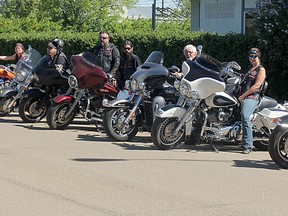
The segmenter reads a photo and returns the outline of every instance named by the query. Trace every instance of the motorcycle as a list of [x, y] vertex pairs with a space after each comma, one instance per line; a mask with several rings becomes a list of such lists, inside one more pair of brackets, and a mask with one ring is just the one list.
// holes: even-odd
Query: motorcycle
[[104, 115], [103, 122], [103, 127], [108, 137], [114, 140], [131, 140], [140, 131], [151, 131], [151, 127], [153, 122], [155, 109], [156, 110], [165, 105], [170, 103], [174, 103], [178, 100], [176, 96], [177, 92], [175, 88], [167, 83], [169, 76], [169, 70], [163, 66], [164, 54], [160, 51], [153, 51], [148, 57], [144, 63], [138, 67], [134, 74], [131, 75], [130, 80], [127, 80], [125, 84], [125, 88], [129, 96], [125, 98], [119, 98], [113, 101], [103, 101], [103, 105], [107, 110]]
[[268, 148], [269, 154], [272, 159], [276, 164], [282, 168], [287, 169], [288, 169], [288, 115], [287, 115], [280, 118], [275, 118], [274, 121], [277, 125], [270, 135]]
[[13, 79], [14, 78], [16, 77], [15, 73], [12, 71], [15, 69], [16, 65], [7, 65], [9, 66], [0, 65], [0, 89], [4, 88], [5, 87], [9, 86], [9, 85]]
[[[165, 150], [173, 148], [179, 145], [183, 141], [187, 144], [199, 144], [202, 142], [207, 142], [218, 152], [215, 143], [219, 142], [238, 143], [242, 140], [242, 130], [240, 110], [238, 99], [240, 87], [242, 80], [240, 74], [235, 70], [242, 70], [238, 63], [234, 61], [228, 62], [221, 62], [202, 52], [201, 45], [198, 49], [198, 55], [194, 61], [184, 62], [182, 66], [182, 71], [186, 71], [186, 75], [179, 81], [175, 81], [174, 86], [180, 91], [180, 97], [176, 104], [173, 104], [163, 107], [156, 112], [156, 118], [152, 126], [151, 136], [153, 144], [160, 149]], [[254, 145], [263, 149], [267, 148], [270, 134], [276, 125], [273, 123], [273, 119], [288, 114], [286, 108], [277, 103], [275, 99], [263, 95], [262, 98], [255, 112], [251, 117], [253, 128]], [[264, 93], [267, 86], [266, 82], [261, 92]]]
[[102, 125], [104, 110], [102, 106], [102, 100], [106, 98], [109, 100], [116, 98], [118, 91], [112, 84], [112, 77], [105, 73], [101, 67], [97, 66], [94, 60], [95, 58], [94, 54], [90, 52], [85, 52], [82, 54], [71, 56], [71, 62], [73, 66], [71, 75], [69, 75], [68, 80], [69, 88], [65, 94], [57, 96], [52, 99], [52, 103], [47, 111], [46, 119], [48, 124], [51, 129], [63, 130], [66, 129], [79, 112], [88, 122], [94, 123], [97, 127], [98, 122]]
[[5, 116], [9, 114], [13, 111], [18, 109], [19, 101], [23, 92], [29, 88], [34, 78], [33, 79], [32, 69], [37, 63], [41, 58], [41, 57], [40, 53], [36, 50], [29, 46], [22, 56], [17, 62], [15, 70], [16, 77], [12, 80], [9, 86], [5, 87], [0, 90], [0, 116]]
[[24, 122], [31, 123], [38, 122], [45, 117], [48, 109], [51, 103], [51, 99], [66, 92], [69, 86], [67, 81], [69, 73], [65, 71], [62, 75], [56, 68], [56, 65], [52, 62], [50, 56], [46, 55], [41, 58], [37, 64], [32, 70], [34, 78], [33, 82], [37, 82], [37, 87], [33, 87], [23, 93], [21, 98], [19, 102], [19, 115]]

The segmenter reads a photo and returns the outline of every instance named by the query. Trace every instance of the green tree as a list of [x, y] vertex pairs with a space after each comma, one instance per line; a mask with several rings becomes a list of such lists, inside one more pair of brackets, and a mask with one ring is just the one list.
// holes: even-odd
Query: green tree
[[136, 0], [123, 0], [121, 1], [115, 0], [45, 0], [45, 1], [39, 0], [5, 0], [2, 10], [4, 18], [24, 18], [34, 13], [36, 19], [39, 21], [43, 19], [48, 19], [54, 22], [61, 22], [64, 30], [86, 31], [103, 29], [107, 24], [116, 23], [122, 20], [121, 14], [123, 14], [124, 8], [129, 7], [135, 4]]
[[288, 85], [287, 87], [288, 79], [288, 11], [288, 0], [258, 0], [257, 4], [256, 23], [259, 41], [261, 46], [263, 47], [262, 54], [264, 50], [264, 60], [265, 66], [267, 70], [267, 78], [271, 87], [273, 95], [281, 99], [288, 99]]

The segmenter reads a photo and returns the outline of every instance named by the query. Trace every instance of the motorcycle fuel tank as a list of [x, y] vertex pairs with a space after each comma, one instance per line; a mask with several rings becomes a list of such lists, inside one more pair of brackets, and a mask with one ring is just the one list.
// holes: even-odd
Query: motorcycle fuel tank
[[237, 105], [238, 101], [235, 98], [224, 92], [215, 92], [215, 93], [206, 98], [205, 97], [205, 102], [207, 106], [212, 107], [231, 107]]
[[38, 78], [38, 82], [45, 86], [53, 86], [51, 85], [59, 86], [63, 86], [67, 85], [68, 87], [67, 79], [63, 78], [56, 68], [55, 64], [53, 63], [51, 58], [47, 55], [45, 56], [43, 56], [32, 70], [34, 74], [36, 74]]

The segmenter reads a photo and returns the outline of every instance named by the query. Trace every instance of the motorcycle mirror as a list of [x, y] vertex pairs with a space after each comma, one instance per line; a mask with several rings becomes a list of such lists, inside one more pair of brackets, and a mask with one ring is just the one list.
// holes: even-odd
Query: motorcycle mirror
[[199, 45], [197, 46], [198, 56], [200, 56], [202, 52], [202, 47], [203, 49], [202, 45]]
[[232, 66], [231, 64], [232, 68], [233, 68], [237, 70], [241, 70], [241, 67], [237, 62], [233, 61], [231, 62]]

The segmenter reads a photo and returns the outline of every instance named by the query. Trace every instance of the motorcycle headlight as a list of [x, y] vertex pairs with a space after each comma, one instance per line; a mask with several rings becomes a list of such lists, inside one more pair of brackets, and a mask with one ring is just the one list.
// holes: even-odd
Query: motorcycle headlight
[[19, 82], [24, 82], [26, 79], [29, 73], [30, 72], [26, 69], [22, 69], [24, 70], [18, 70], [16, 73], [16, 80]]
[[180, 80], [175, 80], [174, 83], [175, 90], [176, 89], [179, 91], [180, 86], [181, 82]]
[[126, 80], [125, 83], [125, 89], [130, 89], [130, 80]]
[[188, 97], [189, 97], [191, 91], [189, 86], [187, 85], [189, 84], [184, 83], [183, 82], [181, 86], [180, 84], [180, 89], [179, 90], [181, 95]]
[[131, 90], [133, 91], [137, 90], [137, 81], [133, 79], [130, 83]]
[[192, 89], [190, 97], [193, 99], [198, 99], [200, 96], [198, 92], [193, 90]]
[[143, 91], [145, 88], [145, 84], [146, 83], [143, 82], [139, 83], [138, 87], [139, 91]]
[[78, 82], [77, 78], [73, 75], [70, 75], [68, 78], [68, 83], [71, 88], [77, 89], [78, 87]]

